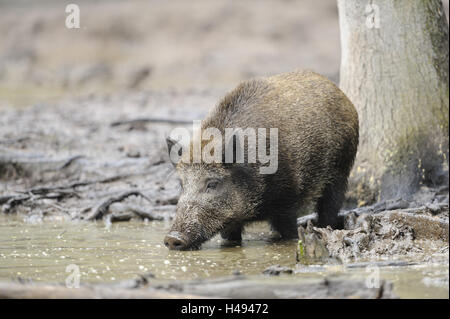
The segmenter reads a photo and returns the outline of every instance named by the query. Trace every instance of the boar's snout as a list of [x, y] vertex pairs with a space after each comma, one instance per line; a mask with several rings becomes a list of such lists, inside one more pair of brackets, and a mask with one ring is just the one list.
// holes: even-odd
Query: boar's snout
[[187, 248], [187, 243], [182, 237], [180, 233], [175, 231], [170, 232], [166, 237], [165, 235], [164, 242], [165, 246], [169, 248], [171, 250], [183, 250]]

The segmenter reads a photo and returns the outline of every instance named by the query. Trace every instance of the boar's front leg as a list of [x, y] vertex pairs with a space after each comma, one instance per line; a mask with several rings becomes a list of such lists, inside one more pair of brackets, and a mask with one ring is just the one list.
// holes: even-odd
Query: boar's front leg
[[243, 228], [242, 225], [233, 224], [228, 226], [220, 232], [222, 238], [226, 241], [224, 244], [226, 246], [231, 246], [240, 245], [242, 240], [242, 232]]

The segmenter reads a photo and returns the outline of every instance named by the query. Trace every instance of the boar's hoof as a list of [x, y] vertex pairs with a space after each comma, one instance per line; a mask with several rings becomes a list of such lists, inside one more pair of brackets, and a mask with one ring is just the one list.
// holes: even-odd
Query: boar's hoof
[[180, 234], [177, 232], [171, 232], [165, 237], [164, 242], [165, 246], [169, 248], [171, 250], [183, 250], [187, 248], [187, 244], [185, 240], [182, 239]]

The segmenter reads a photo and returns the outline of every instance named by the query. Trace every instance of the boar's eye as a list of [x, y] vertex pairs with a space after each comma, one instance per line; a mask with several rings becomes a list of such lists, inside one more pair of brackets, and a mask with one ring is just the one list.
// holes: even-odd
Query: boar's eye
[[214, 190], [218, 187], [219, 183], [219, 180], [215, 179], [211, 179], [206, 182], [205, 191], [207, 192], [213, 190]]

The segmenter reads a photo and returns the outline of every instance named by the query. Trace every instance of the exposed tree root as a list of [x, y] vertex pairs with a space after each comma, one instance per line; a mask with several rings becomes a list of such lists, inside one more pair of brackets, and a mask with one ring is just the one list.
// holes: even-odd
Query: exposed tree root
[[109, 208], [113, 203], [120, 202], [125, 199], [131, 196], [140, 196], [147, 200], [147, 201], [152, 202], [149, 198], [142, 194], [141, 192], [132, 190], [134, 191], [128, 191], [121, 194], [117, 196], [109, 198], [98, 206], [91, 214], [84, 218], [82, 219], [91, 220], [100, 219], [104, 216], [108, 214], [109, 210]]
[[164, 216], [156, 214], [152, 212], [147, 211], [133, 205], [123, 205], [119, 212], [114, 212], [107, 215], [107, 222], [114, 223], [112, 222], [130, 221], [133, 217], [137, 217], [141, 219], [150, 221], [155, 220], [163, 220]]

